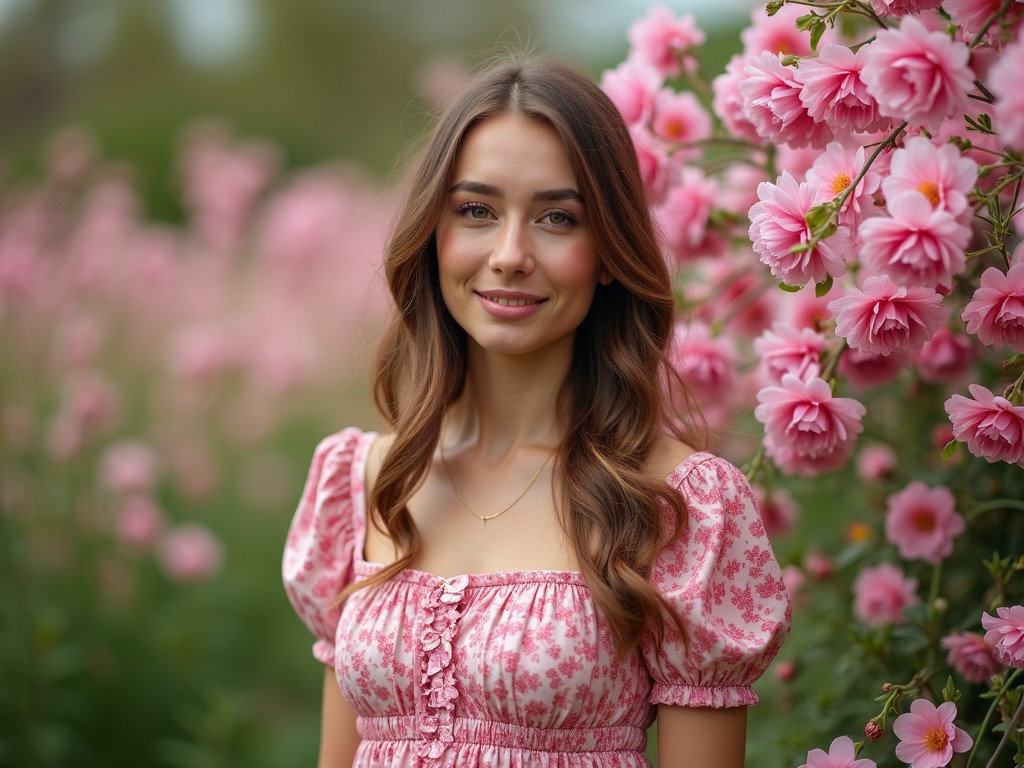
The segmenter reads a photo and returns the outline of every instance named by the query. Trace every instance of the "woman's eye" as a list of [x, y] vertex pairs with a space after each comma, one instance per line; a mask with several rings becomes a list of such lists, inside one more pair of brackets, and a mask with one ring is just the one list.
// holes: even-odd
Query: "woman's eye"
[[490, 218], [490, 210], [484, 206], [473, 204], [468, 204], [460, 207], [458, 212], [465, 217], [472, 220], [485, 220]]
[[557, 227], [567, 227], [576, 223], [577, 221], [576, 217], [566, 211], [556, 210], [548, 213], [545, 217], [549, 223]]

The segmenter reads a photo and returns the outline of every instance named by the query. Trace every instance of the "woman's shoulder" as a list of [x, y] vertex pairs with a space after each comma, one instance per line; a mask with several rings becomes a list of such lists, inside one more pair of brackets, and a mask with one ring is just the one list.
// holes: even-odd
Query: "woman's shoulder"
[[689, 461], [693, 457], [704, 452], [670, 435], [660, 435], [648, 460], [648, 466], [653, 476], [663, 479], [669, 478]]

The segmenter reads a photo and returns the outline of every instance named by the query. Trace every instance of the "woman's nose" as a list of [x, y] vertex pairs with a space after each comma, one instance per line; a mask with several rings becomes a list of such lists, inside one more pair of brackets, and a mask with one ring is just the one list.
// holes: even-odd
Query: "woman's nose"
[[534, 263], [532, 246], [527, 224], [511, 221], [507, 221], [498, 231], [496, 241], [490, 257], [489, 264], [492, 270], [507, 273], [515, 273], [528, 274], [532, 272]]

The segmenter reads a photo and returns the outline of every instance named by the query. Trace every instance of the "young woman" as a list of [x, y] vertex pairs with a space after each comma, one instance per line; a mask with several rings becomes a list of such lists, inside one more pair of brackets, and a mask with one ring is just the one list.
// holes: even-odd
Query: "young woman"
[[750, 686], [773, 658], [788, 630], [789, 602], [749, 488], [736, 467], [683, 441], [665, 353], [675, 318], [669, 275], [655, 240], [630, 135], [614, 106], [589, 79], [555, 62], [534, 60], [492, 68], [470, 83], [442, 117], [426, 147], [389, 246], [385, 272], [397, 309], [376, 370], [376, 400], [391, 428], [384, 436], [348, 428], [319, 445], [287, 541], [283, 570], [288, 597], [317, 638], [313, 655], [326, 664], [320, 766], [519, 766], [603, 768], [644, 766], [645, 731], [657, 717], [660, 768], [729, 768], [743, 765], [746, 706], [757, 700]]

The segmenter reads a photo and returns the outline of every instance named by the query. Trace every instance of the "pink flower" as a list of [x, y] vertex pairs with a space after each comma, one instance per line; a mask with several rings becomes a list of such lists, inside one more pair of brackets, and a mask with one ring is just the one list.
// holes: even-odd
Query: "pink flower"
[[158, 552], [158, 561], [164, 573], [172, 582], [201, 582], [211, 577], [222, 568], [224, 558], [223, 545], [206, 527], [193, 523], [187, 523], [174, 528], [165, 535], [159, 545]]
[[696, 24], [692, 15], [687, 14], [676, 18], [668, 8], [658, 6], [651, 9], [647, 16], [634, 21], [627, 33], [631, 47], [630, 56], [652, 67], [664, 77], [679, 75], [683, 68], [688, 72], [695, 71], [696, 63], [690, 52], [705, 42], [705, 34]]
[[745, 78], [744, 69], [752, 58], [734, 54], [726, 65], [723, 73], [715, 77], [712, 82], [713, 94], [712, 107], [714, 114], [719, 116], [727, 130], [736, 137], [760, 144], [761, 138], [756, 128], [745, 116], [742, 96], [739, 91], [739, 83]]
[[953, 633], [942, 639], [941, 645], [948, 650], [947, 663], [969, 682], [980, 683], [986, 682], [991, 676], [997, 674], [1003, 666], [995, 656], [993, 648], [981, 634], [970, 632]]
[[[797, 5], [791, 5], [787, 3], [771, 16], [767, 14], [763, 4], [751, 11], [751, 24], [740, 32], [744, 53], [757, 56], [764, 52], [786, 55], [807, 56], [812, 54], [809, 34], [797, 29], [796, 20], [805, 14], [805, 10]], [[827, 29], [821, 41], [827, 42], [835, 34]]]
[[791, 531], [799, 515], [799, 511], [796, 503], [788, 492], [780, 488], [776, 488], [770, 493], [761, 486], [755, 485], [752, 489], [767, 534], [772, 537], [783, 535]]
[[690, 297], [697, 305], [696, 315], [709, 324], [722, 317], [732, 317], [729, 327], [734, 334], [749, 337], [755, 336], [768, 327], [777, 312], [775, 292], [766, 292], [760, 283], [759, 270], [750, 269], [747, 263], [738, 259], [719, 259], [702, 263], [700, 280], [690, 281], [688, 288]]
[[861, 290], [852, 289], [849, 295], [831, 302], [828, 307], [836, 316], [836, 334], [847, 339], [849, 347], [873, 354], [886, 356], [894, 352], [918, 351], [945, 319], [946, 311], [942, 304], [942, 296], [931, 289], [898, 286], [884, 275], [873, 275], [865, 280]]
[[854, 743], [849, 736], [840, 736], [833, 740], [827, 753], [820, 749], [809, 750], [807, 757], [807, 762], [798, 768], [875, 768], [875, 762], [869, 759], [857, 759]]
[[884, 273], [901, 285], [951, 289], [953, 277], [963, 271], [966, 262], [964, 253], [970, 236], [970, 229], [942, 208], [933, 208], [928, 199], [919, 193], [909, 192], [888, 201], [887, 206], [890, 216], [871, 218], [861, 225], [859, 233], [863, 241], [860, 257], [863, 265], [873, 272]]
[[712, 401], [730, 391], [735, 383], [736, 350], [730, 337], [722, 335], [713, 338], [708, 327], [701, 322], [677, 323], [669, 352], [669, 358], [682, 379], [694, 392], [700, 401]]
[[865, 351], [849, 348], [843, 352], [836, 371], [853, 387], [860, 390], [882, 386], [892, 381], [899, 375], [905, 364], [907, 356], [903, 353], [894, 353], [887, 355], [878, 355]]
[[851, 398], [834, 397], [828, 383], [817, 377], [804, 382], [791, 373], [782, 376], [781, 385], [764, 387], [757, 394], [758, 405], [755, 410], [755, 418], [765, 425], [766, 436], [777, 446], [783, 445], [802, 456], [810, 458], [841, 456], [848, 457], [856, 438], [863, 428], [861, 420], [865, 412], [864, 405]]
[[942, 208], [954, 216], [964, 213], [968, 203], [967, 196], [977, 180], [977, 163], [961, 154], [955, 145], [949, 144], [937, 146], [924, 136], [916, 136], [907, 140], [903, 148], [896, 149], [892, 155], [889, 174], [881, 186], [886, 199], [893, 199], [906, 192], [917, 192], [925, 196], [934, 208]]
[[928, 30], [916, 17], [905, 17], [898, 29], [878, 31], [873, 43], [866, 47], [865, 62], [861, 75], [869, 94], [877, 100], [880, 114], [934, 130], [947, 117], [971, 111], [968, 95], [973, 89], [973, 75], [968, 65], [969, 51], [966, 45], [952, 40], [942, 32]]
[[655, 96], [662, 84], [662, 78], [651, 68], [636, 62], [627, 60], [614, 69], [603, 71], [600, 83], [603, 90], [619, 110], [627, 125], [632, 126], [641, 125], [647, 122], [653, 112]]
[[[651, 121], [651, 129], [656, 136], [673, 143], [683, 143], [699, 141], [708, 138], [711, 134], [711, 118], [695, 95], [689, 91], [677, 92], [668, 88], [659, 90], [655, 98], [654, 111]], [[699, 148], [681, 148], [676, 150], [685, 157], [694, 157], [700, 154]]]
[[1003, 663], [1018, 669], [1024, 669], [1024, 606], [1017, 605], [1010, 607], [997, 607], [998, 618], [983, 612], [982, 625], [987, 631], [984, 639], [994, 650], [994, 655]]
[[803, 86], [799, 96], [811, 117], [816, 121], [826, 123], [836, 135], [877, 130], [889, 125], [889, 119], [879, 114], [877, 102], [869, 93], [860, 75], [865, 62], [864, 55], [868, 45], [855, 52], [844, 45], [830, 44], [821, 47], [817, 58], [809, 58], [802, 60], [795, 77]]
[[881, 16], [904, 16], [910, 14], [916, 14], [922, 11], [934, 8], [940, 5], [941, 0], [871, 0], [871, 4], [876, 13]]
[[162, 533], [164, 526], [164, 515], [159, 506], [149, 496], [133, 495], [124, 500], [118, 512], [116, 523], [116, 533], [119, 540], [131, 548], [142, 551], [152, 548]]
[[[962, 34], [969, 38], [977, 34], [994, 11], [992, 0], [943, 0], [942, 4], [943, 8], [949, 15], [953, 23], [958, 25]], [[1024, 8], [1019, 3], [1010, 7], [1002, 19], [993, 24], [986, 36], [994, 40], [998, 38], [1001, 26], [1015, 27], [1019, 24], [1024, 13]]]
[[994, 110], [994, 126], [1003, 142], [1018, 151], [1024, 151], [1024, 95], [1019, 85], [1020, 72], [1024, 66], [1024, 35], [1018, 34], [1017, 41], [1004, 48], [997, 63], [991, 69], [988, 80], [990, 89], [997, 98]]
[[[848, 150], [836, 141], [828, 144], [824, 153], [817, 158], [807, 173], [807, 182], [818, 188], [822, 201], [831, 201], [848, 189], [865, 164], [865, 149], [859, 146], [856, 150]], [[864, 214], [872, 206], [872, 196], [878, 189], [880, 182], [880, 176], [872, 170], [868, 170], [850, 195], [846, 198], [841, 209], [839, 221], [852, 229], [856, 228]]]
[[884, 626], [902, 622], [904, 609], [919, 602], [915, 592], [917, 585], [916, 579], [907, 577], [895, 566], [890, 563], [882, 563], [877, 566], [865, 568], [858, 575], [854, 583], [854, 612], [861, 621], [873, 626]]
[[878, 443], [864, 446], [858, 454], [856, 468], [858, 476], [864, 481], [871, 482], [880, 480], [888, 476], [897, 465], [897, 459], [895, 454], [889, 446]]
[[915, 768], [942, 768], [950, 762], [954, 753], [965, 752], [971, 748], [973, 740], [965, 731], [954, 725], [957, 714], [956, 704], [952, 702], [945, 702], [938, 706], [924, 699], [915, 699], [910, 706], [910, 711], [897, 717], [893, 724], [893, 732], [901, 740], [894, 750], [897, 758]]
[[832, 133], [826, 124], [814, 121], [800, 97], [802, 86], [797, 80], [795, 69], [782, 64], [780, 56], [766, 51], [758, 58], [748, 59], [743, 70], [746, 76], [737, 85], [743, 100], [744, 116], [755, 128], [760, 136], [774, 143], [800, 147], [808, 145], [822, 147], [832, 139]]
[[673, 185], [666, 195], [663, 204], [655, 209], [654, 214], [665, 240], [664, 246], [679, 263], [686, 263], [706, 254], [709, 246], [708, 229], [709, 218], [719, 193], [719, 185], [714, 177], [708, 176], [697, 168], [687, 167], [681, 171], [678, 184]]
[[995, 267], [988, 268], [982, 275], [979, 287], [962, 313], [962, 319], [968, 322], [966, 332], [974, 334], [986, 345], [1006, 345], [1017, 351], [1024, 351], [1024, 263], [1016, 263], [1005, 274]]
[[955, 333], [946, 327], [940, 327], [931, 339], [927, 341], [915, 357], [914, 361], [918, 374], [922, 380], [932, 383], [948, 382], [954, 380], [967, 372], [974, 357], [974, 350], [969, 337], [959, 333]]
[[791, 660], [783, 660], [775, 663], [772, 669], [775, 679], [782, 683], [787, 683], [793, 681], [796, 677], [799, 671], [796, 663]]
[[754, 350], [758, 354], [770, 380], [778, 383], [786, 373], [791, 373], [802, 379], [817, 377], [820, 372], [820, 358], [827, 345], [825, 336], [807, 327], [798, 330], [785, 323], [775, 323], [770, 330], [766, 330], [753, 343]]
[[832, 237], [820, 241], [810, 250], [794, 253], [791, 248], [810, 242], [811, 232], [805, 216], [818, 202], [817, 190], [807, 183], [800, 184], [789, 172], [783, 172], [776, 185], [765, 181], [758, 185], [759, 201], [749, 210], [750, 223], [749, 234], [754, 249], [760, 256], [760, 260], [770, 268], [772, 275], [793, 286], [805, 284], [810, 281], [821, 283], [829, 276], [838, 277], [845, 272], [844, 258], [851, 245], [850, 235], [846, 227], [840, 227]]
[[818, 581], [824, 581], [830, 579], [835, 573], [835, 565], [829, 558], [817, 551], [812, 550], [805, 555], [804, 562], [804, 567], [807, 573], [814, 579]]
[[126, 493], [152, 490], [156, 482], [159, 466], [157, 457], [151, 447], [142, 441], [132, 440], [123, 440], [109, 446], [100, 459], [100, 480], [104, 487], [119, 493]]
[[953, 539], [967, 528], [962, 517], [955, 512], [955, 500], [949, 489], [942, 486], [931, 489], [919, 481], [913, 481], [901, 491], [888, 497], [885, 524], [886, 538], [897, 547], [901, 556], [908, 559], [918, 558], [935, 565], [953, 552]]
[[767, 433], [763, 439], [766, 454], [783, 474], [815, 477], [823, 473], [842, 468], [848, 460], [849, 450], [838, 450], [830, 454], [810, 455], [800, 454], [789, 445], [779, 442]]
[[991, 463], [1002, 461], [1024, 465], [1024, 406], [1016, 406], [1004, 397], [994, 395], [991, 391], [981, 385], [973, 384], [968, 387], [973, 399], [955, 394], [947, 400], [944, 407], [951, 420], [955, 439], [966, 443], [969, 451], [974, 455], [985, 459]]
[[867, 739], [871, 741], [876, 741], [884, 735], [884, 730], [875, 720], [869, 720], [864, 727], [864, 732]]
[[630, 130], [640, 170], [650, 204], [655, 205], [660, 204], [677, 179], [679, 170], [678, 166], [669, 155], [665, 147], [652, 136], [645, 127], [635, 126]]

